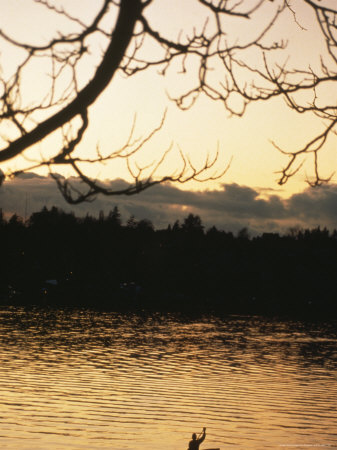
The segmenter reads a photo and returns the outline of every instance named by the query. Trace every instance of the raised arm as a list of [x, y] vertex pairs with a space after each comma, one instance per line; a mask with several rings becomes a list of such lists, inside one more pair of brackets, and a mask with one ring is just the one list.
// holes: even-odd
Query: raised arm
[[198, 439], [198, 443], [202, 443], [204, 440], [206, 436], [206, 428], [203, 428], [203, 431], [202, 436]]

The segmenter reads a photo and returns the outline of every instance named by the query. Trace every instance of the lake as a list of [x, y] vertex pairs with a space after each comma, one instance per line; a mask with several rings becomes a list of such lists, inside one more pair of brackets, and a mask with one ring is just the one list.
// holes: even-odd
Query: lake
[[233, 316], [221, 318], [211, 316], [187, 317], [175, 314], [122, 314], [81, 309], [28, 309], [17, 307], [1, 307], [0, 313], [0, 449], [79, 449], [186, 450], [192, 433], [207, 427], [207, 438], [200, 448], [274, 449], [288, 447], [306, 448], [319, 446], [337, 448], [337, 323], [327, 321], [311, 322], [253, 317]]

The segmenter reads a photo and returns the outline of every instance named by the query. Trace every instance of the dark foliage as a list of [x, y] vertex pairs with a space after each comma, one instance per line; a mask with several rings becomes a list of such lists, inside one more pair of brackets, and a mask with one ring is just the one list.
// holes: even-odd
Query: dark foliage
[[0, 283], [0, 298], [2, 303], [83, 305], [119, 310], [128, 309], [174, 310], [190, 312], [196, 311], [251, 314], [256, 313], [298, 315], [334, 315], [336, 309], [337, 233], [318, 228], [311, 230], [291, 230], [288, 235], [265, 233], [258, 237], [251, 238], [245, 228], [235, 237], [232, 233], [218, 230], [214, 226], [205, 232], [200, 217], [189, 214], [181, 226], [178, 222], [164, 230], [155, 230], [150, 220], [137, 221], [133, 216], [124, 227], [117, 207], [106, 216], [102, 212], [98, 219], [88, 216], [79, 219], [54, 207], [33, 214], [25, 225], [16, 214], [6, 222], [0, 213], [1, 276]]

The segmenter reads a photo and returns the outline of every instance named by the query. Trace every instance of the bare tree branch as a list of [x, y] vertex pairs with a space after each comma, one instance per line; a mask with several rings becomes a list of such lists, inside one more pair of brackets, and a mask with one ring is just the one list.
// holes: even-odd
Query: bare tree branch
[[[28, 133], [24, 133], [21, 137], [12, 142], [4, 149], [0, 150], [0, 162], [13, 158], [32, 145], [43, 139], [48, 135], [71, 120], [77, 115], [82, 115], [87, 108], [93, 103], [109, 83], [120, 64], [131, 38], [136, 21], [139, 16], [141, 9], [141, 4], [139, 0], [125, 0], [121, 2], [119, 15], [111, 41], [106, 51], [103, 59], [96, 72], [94, 77], [77, 95], [73, 101], [57, 113], [43, 121]], [[106, 10], [110, 0], [105, 0], [102, 10], [102, 15]]]
[[[180, 150], [180, 168], [164, 176], [160, 175], [169, 153], [174, 147], [173, 142], [163, 149], [159, 148], [151, 163], [141, 164], [133, 159], [164, 127], [165, 113], [157, 126], [142, 136], [135, 137], [135, 120], [123, 146], [108, 152], [98, 149], [95, 157], [83, 155], [79, 145], [90, 125], [89, 109], [113, 80], [118, 70], [128, 78], [156, 67], [162, 77], [178, 67], [177, 76], [190, 76], [191, 83], [174, 94], [168, 91], [168, 96], [180, 109], [190, 109], [201, 95], [220, 102], [231, 115], [242, 116], [251, 102], [264, 102], [276, 97], [283, 97], [288, 107], [300, 114], [314, 115], [325, 123], [324, 130], [308, 140], [301, 148], [289, 151], [273, 143], [289, 160], [280, 173], [279, 183], [283, 184], [301, 169], [305, 155], [313, 157], [313, 177], [308, 177], [309, 185], [316, 185], [331, 179], [319, 175], [318, 155], [325, 147], [329, 138], [336, 132], [337, 118], [337, 106], [335, 98], [320, 93], [334, 87], [337, 80], [337, 8], [332, 3], [315, 0], [300, 0], [296, 5], [289, 0], [194, 0], [203, 12], [203, 23], [193, 26], [186, 24], [175, 37], [148, 12], [156, 0], [103, 0], [100, 8], [88, 23], [54, 0], [32, 0], [36, 5], [66, 22], [72, 31], [60, 31], [47, 40], [38, 43], [22, 42], [4, 29], [0, 29], [0, 41], [20, 51], [22, 56], [15, 70], [10, 74], [0, 70], [0, 134], [3, 146], [0, 150], [0, 163], [14, 160], [26, 150], [57, 132], [62, 135], [62, 143], [49, 158], [40, 157], [27, 167], [4, 174], [14, 176], [25, 171], [47, 166], [65, 198], [72, 203], [93, 199], [98, 194], [110, 195], [133, 194], [165, 181], [184, 183], [191, 179], [200, 180], [217, 178], [227, 170], [228, 166], [213, 175], [208, 171], [216, 166], [218, 152], [215, 159], [208, 157], [201, 168], [196, 168], [191, 159]], [[312, 9], [325, 45], [325, 54], [320, 56], [320, 68], [313, 68], [309, 61], [307, 66], [293, 67], [285, 56], [287, 51], [287, 36], [274, 36], [273, 31], [279, 20], [286, 14], [304, 32], [297, 4]], [[112, 192], [85, 172], [86, 165], [104, 164], [116, 160], [124, 161], [133, 181], [128, 188]], [[49, 90], [32, 102], [27, 101], [24, 90], [25, 76], [35, 61], [49, 62]], [[101, 58], [84, 83], [82, 65], [89, 57], [91, 40], [98, 37], [103, 48]], [[82, 181], [84, 191], [80, 192], [68, 181], [54, 173], [55, 168], [63, 165], [70, 168]], [[144, 50], [150, 44], [153, 52]], [[261, 16], [270, 18], [261, 22]]]

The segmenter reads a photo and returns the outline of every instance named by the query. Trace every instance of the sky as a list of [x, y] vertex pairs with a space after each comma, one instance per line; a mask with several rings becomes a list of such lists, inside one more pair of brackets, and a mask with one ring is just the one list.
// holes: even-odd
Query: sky
[[[9, 216], [16, 212], [24, 219], [28, 219], [32, 212], [39, 211], [45, 206], [49, 208], [56, 206], [79, 217], [83, 217], [88, 213], [93, 216], [98, 217], [100, 211], [107, 213], [117, 205], [121, 213], [124, 225], [131, 215], [135, 216], [136, 220], [147, 219], [151, 220], [157, 229], [163, 229], [177, 220], [181, 223], [190, 213], [200, 215], [206, 230], [214, 225], [219, 229], [236, 233], [243, 228], [247, 228], [251, 236], [260, 235], [265, 232], [288, 233], [291, 228], [309, 229], [327, 226], [331, 231], [337, 228], [337, 185], [332, 183], [315, 189], [307, 188], [299, 193], [295, 193], [286, 198], [279, 196], [276, 190], [272, 195], [269, 189], [267, 195], [261, 195], [261, 190], [233, 183], [223, 185], [213, 190], [202, 191], [182, 190], [173, 185], [158, 185], [134, 196], [109, 197], [99, 196], [92, 202], [75, 205], [67, 204], [57, 189], [51, 177], [26, 172], [13, 182], [7, 183], [0, 190], [0, 203]], [[125, 186], [124, 180], [113, 180], [108, 185], [118, 188]]]
[[[250, 105], [243, 118], [231, 116], [222, 104], [201, 96], [189, 111], [180, 111], [169, 98], [193, 82], [193, 76], [187, 79], [180, 75], [177, 67], [173, 67], [166, 77], [159, 76], [156, 68], [127, 79], [119, 73], [90, 110], [90, 126], [78, 150], [84, 154], [93, 154], [98, 144], [102, 153], [120, 148], [128, 137], [133, 121], [136, 116], [135, 137], [144, 136], [160, 123], [163, 113], [167, 110], [164, 127], [138, 155], [136, 161], [145, 164], [157, 157], [172, 144], [172, 150], [163, 168], [163, 174], [172, 172], [181, 166], [179, 148], [189, 157], [197, 167], [201, 167], [208, 155], [213, 155], [219, 147], [219, 157], [214, 169], [218, 174], [231, 161], [230, 168], [220, 180], [201, 184], [191, 182], [183, 186], [161, 186], [131, 198], [96, 199], [94, 205], [86, 203], [77, 207], [67, 207], [45, 170], [39, 170], [28, 174], [27, 178], [9, 180], [0, 190], [0, 205], [7, 213], [16, 211], [23, 216], [43, 206], [43, 200], [48, 207], [55, 204], [82, 214], [86, 211], [96, 212], [116, 204], [120, 206], [124, 216], [134, 214], [140, 218], [147, 217], [159, 226], [184, 216], [189, 210], [199, 213], [207, 224], [236, 229], [247, 225], [256, 230], [282, 228], [296, 224], [308, 224], [334, 227], [333, 199], [337, 180], [333, 177], [330, 185], [314, 191], [308, 189], [305, 180], [312, 169], [309, 160], [299, 172], [282, 187], [277, 184], [279, 172], [287, 162], [287, 158], [274, 147], [271, 140], [284, 149], [296, 149], [325, 125], [316, 118], [291, 111], [281, 98]], [[301, 67], [317, 64], [324, 45], [309, 8], [305, 7], [303, 0], [293, 0], [292, 4], [296, 10], [299, 26], [294, 22], [292, 14], [288, 11], [276, 26], [272, 36], [283, 36], [288, 39], [287, 55], [290, 66], [296, 64]], [[35, 43], [55, 34], [60, 29], [65, 30], [68, 25], [34, 1], [17, 0], [3, 1], [0, 27], [19, 40], [28, 40]], [[192, 25], [191, 16], [197, 27], [204, 19], [194, 0], [178, 1], [156, 0], [148, 17], [166, 33], [176, 36], [181, 28], [191, 33]], [[27, 70], [26, 92], [27, 98], [33, 101], [48, 90], [43, 60]], [[85, 0], [51, 1], [51, 3], [66, 6], [73, 15], [87, 21], [93, 16], [101, 2]], [[118, 162], [112, 165], [87, 168], [89, 174], [108, 183], [128, 178], [126, 167]], [[22, 56], [0, 41], [0, 62], [3, 73], [11, 73]], [[322, 176], [329, 176], [336, 166], [335, 140], [327, 143], [320, 165]], [[99, 57], [103, 42], [92, 42], [91, 55], [81, 73], [80, 80], [90, 79]], [[55, 151], [59, 138], [52, 136], [25, 153], [30, 159], [38, 153], [47, 155]], [[252, 29], [246, 28], [244, 33], [255, 33], [256, 24], [264, 24], [279, 1], [267, 3]], [[2, 166], [2, 170], [22, 168], [28, 161], [18, 158]], [[230, 37], [235, 40], [242, 31], [229, 23]], [[65, 176], [72, 175], [68, 170], [58, 169]], [[329, 204], [332, 209], [329, 215], [326, 209]], [[7, 133], [0, 128], [2, 138]], [[320, 201], [324, 202], [324, 208], [319, 207]]]

